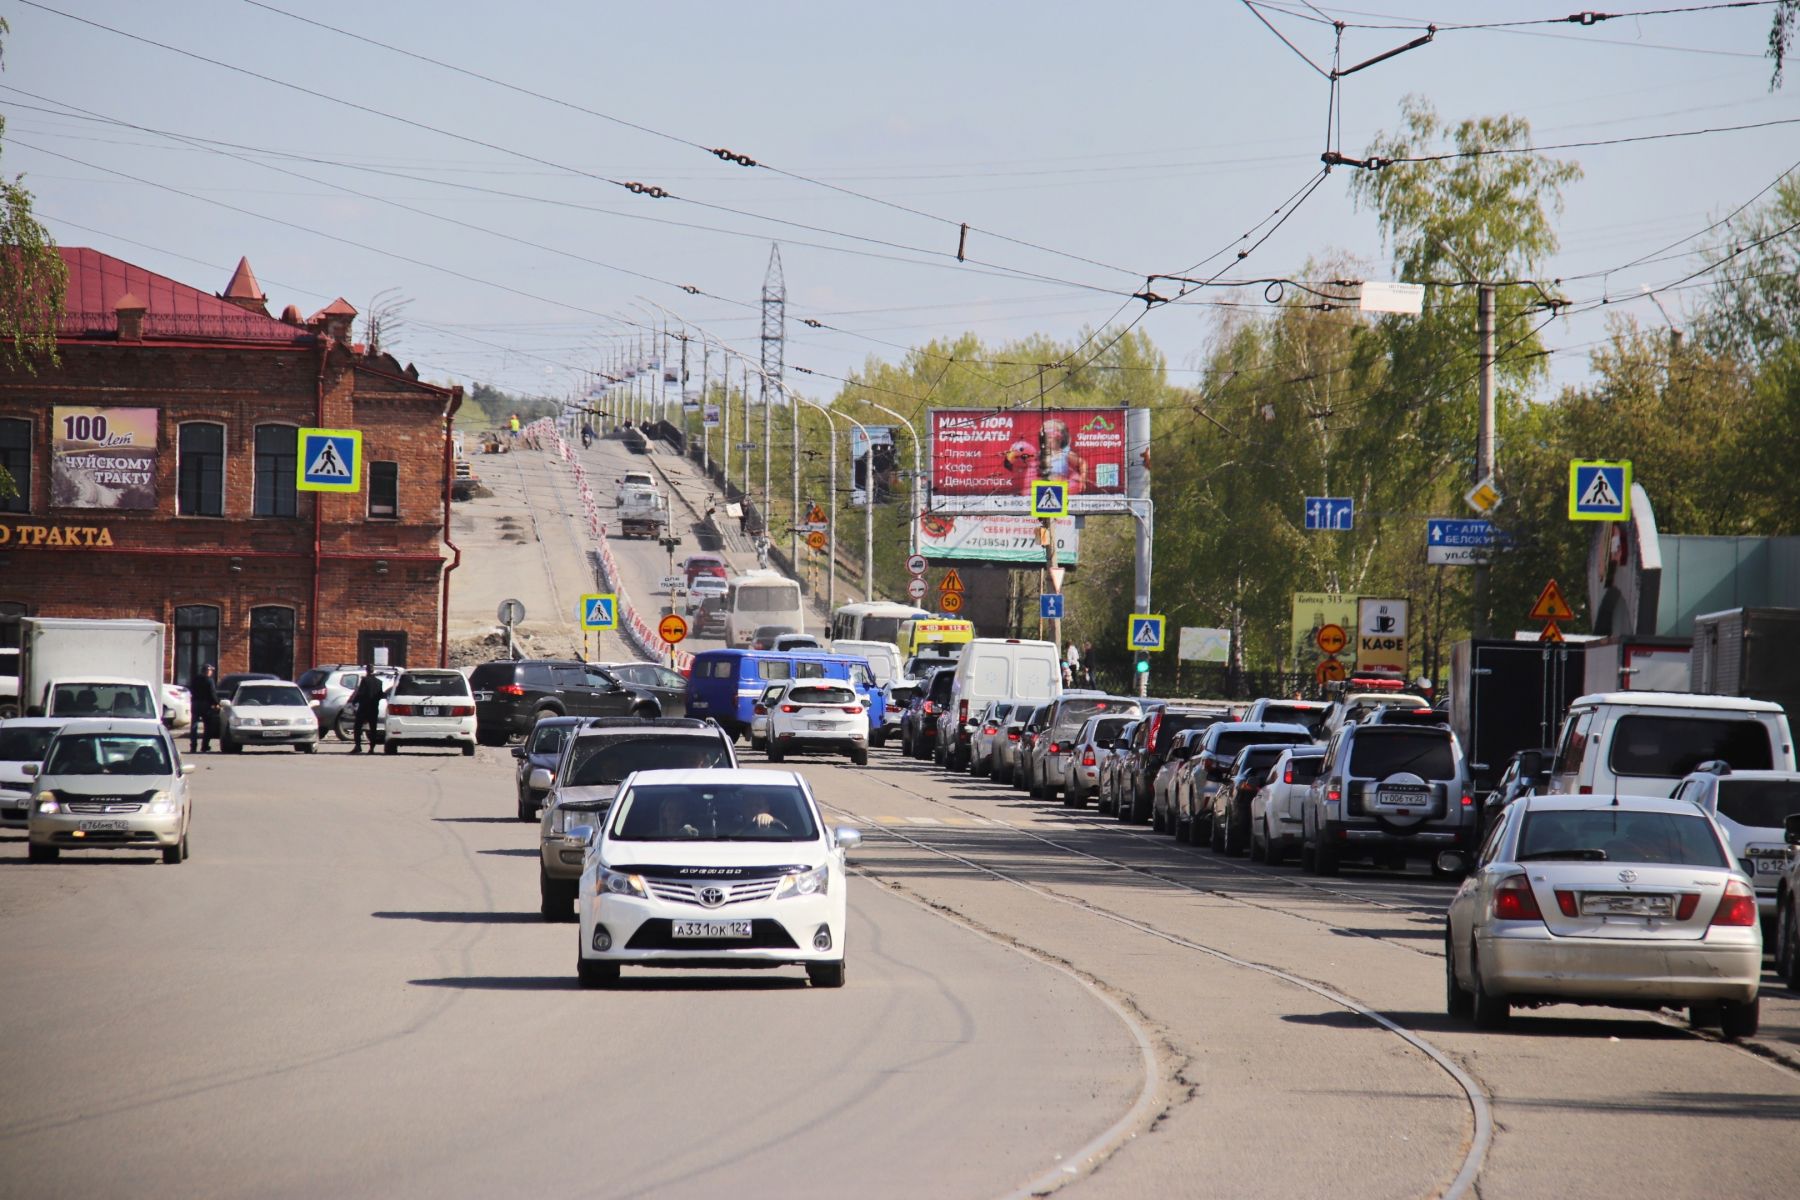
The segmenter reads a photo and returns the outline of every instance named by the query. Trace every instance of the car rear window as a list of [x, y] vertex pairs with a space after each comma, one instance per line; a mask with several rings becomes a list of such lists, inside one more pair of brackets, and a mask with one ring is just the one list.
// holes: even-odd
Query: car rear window
[[409, 672], [401, 676], [394, 690], [396, 694], [408, 696], [454, 696], [465, 697], [469, 695], [468, 681], [458, 672], [416, 673]]
[[1291, 773], [1293, 783], [1309, 783], [1317, 779], [1323, 760], [1323, 755], [1295, 756], [1290, 759], [1287, 770]]
[[1448, 779], [1456, 774], [1450, 734], [1446, 731], [1408, 730], [1378, 735], [1372, 731], [1360, 732], [1353, 743], [1348, 772], [1355, 777], [1382, 779], [1401, 773], [1410, 773], [1425, 779]]
[[[1223, 719], [1217, 714], [1186, 714], [1165, 712], [1157, 732], [1157, 745], [1160, 750], [1171, 745], [1175, 734], [1188, 730], [1205, 730]], [[1233, 746], [1233, 752], [1245, 744], [1257, 740], [1253, 737], [1247, 737]]]
[[1060, 702], [1052, 732], [1058, 735], [1065, 735], [1075, 732], [1091, 717], [1098, 713], [1121, 710], [1127, 707], [1127, 702], [1104, 698], [1089, 699], [1066, 699]]
[[1259, 720], [1270, 723], [1283, 723], [1300, 725], [1316, 736], [1323, 729], [1330, 712], [1330, 705], [1278, 704], [1265, 705]]
[[814, 840], [819, 835], [804, 793], [794, 785], [725, 784], [714, 786], [692, 784], [636, 787], [617, 807], [611, 838], [623, 841], [724, 841], [789, 842]]
[[618, 783], [635, 771], [657, 769], [702, 769], [733, 766], [729, 752], [721, 738], [714, 736], [633, 735], [628, 737], [580, 737], [571, 748], [565, 784], [572, 787], [591, 787]]
[[1104, 744], [1117, 738], [1126, 725], [1130, 723], [1130, 718], [1122, 717], [1118, 718], [1104, 718], [1095, 723], [1092, 738], [1096, 744]]
[[489, 688], [513, 682], [517, 667], [513, 662], [493, 662], [477, 665], [471, 673], [470, 680], [477, 687]]
[[789, 691], [787, 695], [788, 701], [795, 704], [828, 705], [853, 705], [858, 701], [854, 692], [847, 688], [820, 686], [798, 686]]
[[1690, 712], [1677, 716], [1641, 714], [1621, 716], [1614, 729], [1610, 759], [1611, 771], [1620, 776], [1679, 778], [1695, 770], [1701, 762], [1722, 759], [1738, 770], [1768, 770], [1773, 766], [1769, 729], [1759, 721], [1744, 719], [1710, 719]]
[[1265, 774], [1284, 751], [1277, 749], [1255, 751], [1244, 756], [1244, 761], [1240, 766], [1255, 775]]
[[1781, 830], [1788, 815], [1800, 814], [1800, 781], [1732, 779], [1720, 779], [1717, 796], [1718, 813], [1741, 826]]
[[[1264, 730], [1223, 728], [1209, 735], [1213, 740], [1212, 753], [1222, 758], [1232, 758], [1246, 746], [1263, 743], [1278, 744], [1301, 744], [1307, 740], [1302, 734], [1285, 734]], [[1275, 757], [1271, 755], [1265, 766], [1273, 763]]]
[[1580, 859], [1584, 852], [1598, 851], [1604, 855], [1603, 861], [1717, 867], [1727, 866], [1723, 851], [1710, 823], [1703, 816], [1642, 811], [1619, 807], [1576, 810], [1538, 810], [1527, 813], [1520, 835], [1518, 862], [1563, 858]]
[[310, 690], [323, 686], [329, 675], [330, 671], [315, 668], [302, 673], [295, 682], [302, 689]]

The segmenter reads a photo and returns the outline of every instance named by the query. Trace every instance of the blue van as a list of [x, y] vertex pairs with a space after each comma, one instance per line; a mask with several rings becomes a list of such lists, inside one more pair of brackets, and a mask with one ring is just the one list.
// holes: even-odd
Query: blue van
[[749, 731], [754, 703], [769, 684], [797, 678], [828, 678], [850, 682], [869, 710], [872, 745], [885, 718], [885, 698], [866, 659], [813, 650], [779, 652], [736, 649], [705, 650], [695, 655], [689, 676], [686, 711], [689, 717], [713, 719], [735, 739]]

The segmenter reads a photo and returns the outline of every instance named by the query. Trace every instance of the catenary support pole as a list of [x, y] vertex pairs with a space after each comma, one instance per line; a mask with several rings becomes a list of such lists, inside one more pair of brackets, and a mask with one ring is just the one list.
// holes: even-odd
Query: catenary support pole
[[[1495, 471], [1495, 312], [1496, 286], [1484, 283], [1478, 286], [1477, 328], [1478, 346], [1478, 394], [1480, 410], [1473, 482], [1480, 483]], [[1490, 636], [1489, 569], [1485, 561], [1474, 564], [1472, 633], [1477, 637]]]

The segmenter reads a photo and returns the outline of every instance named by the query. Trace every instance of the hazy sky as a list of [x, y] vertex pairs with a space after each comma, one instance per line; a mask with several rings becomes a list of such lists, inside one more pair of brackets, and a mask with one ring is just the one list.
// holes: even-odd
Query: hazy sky
[[[24, 173], [52, 233], [216, 292], [246, 254], [277, 311], [293, 302], [307, 315], [340, 294], [362, 310], [385, 289], [411, 301], [395, 351], [430, 377], [561, 396], [607, 361], [652, 300], [751, 352], [770, 241], [780, 241], [788, 292], [788, 362], [833, 375], [933, 338], [971, 330], [990, 342], [1037, 332], [1067, 339], [1120, 311], [1148, 273], [1180, 271], [1227, 248], [1317, 173], [1326, 131], [1328, 83], [1239, 3], [796, 4], [379, 2], [353, 7], [201, 0], [172, 4], [11, 0], [0, 108], [8, 120], [1, 169]], [[1342, 151], [1359, 156], [1409, 92], [1425, 96], [1447, 120], [1507, 112], [1528, 118], [1541, 145], [1800, 118], [1800, 78], [1769, 92], [1768, 6], [1498, 30], [1456, 30], [1342, 81]], [[1665, 258], [1567, 284], [1565, 294], [1661, 324], [1640, 290], [1682, 277], [1701, 263], [1689, 238], [1757, 193], [1800, 158], [1800, 123], [1562, 152], [1586, 171], [1569, 191], [1550, 277], [1610, 271], [1643, 256]], [[1349, 254], [1389, 277], [1374, 220], [1350, 202], [1350, 170], [1339, 169], [1231, 276], [1293, 275], [1312, 257]], [[1408, 26], [1344, 31], [1343, 62], [1357, 62], [1413, 39], [1424, 24], [1562, 17], [1567, 5], [1358, 0], [1366, 9], [1320, 8], [1346, 21]], [[1184, 304], [1156, 309], [1142, 324], [1178, 371], [1195, 367], [1218, 311]], [[1557, 382], [1582, 379], [1602, 316], [1559, 319], [1545, 330]], [[1331, 28], [1263, 10], [1314, 61], [1330, 64]], [[420, 54], [565, 103], [536, 99], [403, 54]], [[806, 179], [720, 162], [711, 147], [727, 148]], [[280, 9], [394, 46], [384, 50], [281, 15]], [[1675, 320], [1704, 293], [1692, 287], [1663, 297]], [[630, 193], [605, 179], [665, 188], [670, 199]], [[56, 14], [57, 9], [165, 45], [165, 49]], [[836, 385], [795, 374], [795, 386], [823, 397]], [[960, 222], [970, 223], [967, 265], [955, 261]], [[1259, 287], [1217, 299], [1262, 300]]]

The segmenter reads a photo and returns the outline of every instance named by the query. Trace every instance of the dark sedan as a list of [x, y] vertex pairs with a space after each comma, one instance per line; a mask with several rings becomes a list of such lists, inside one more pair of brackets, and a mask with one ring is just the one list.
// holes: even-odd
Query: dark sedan
[[550, 772], [553, 783], [565, 742], [575, 729], [584, 723], [584, 717], [552, 716], [538, 720], [523, 744], [513, 747], [512, 752], [515, 762], [517, 809], [518, 819], [525, 821], [536, 820], [549, 791], [530, 788], [529, 780], [533, 770], [540, 767]]

